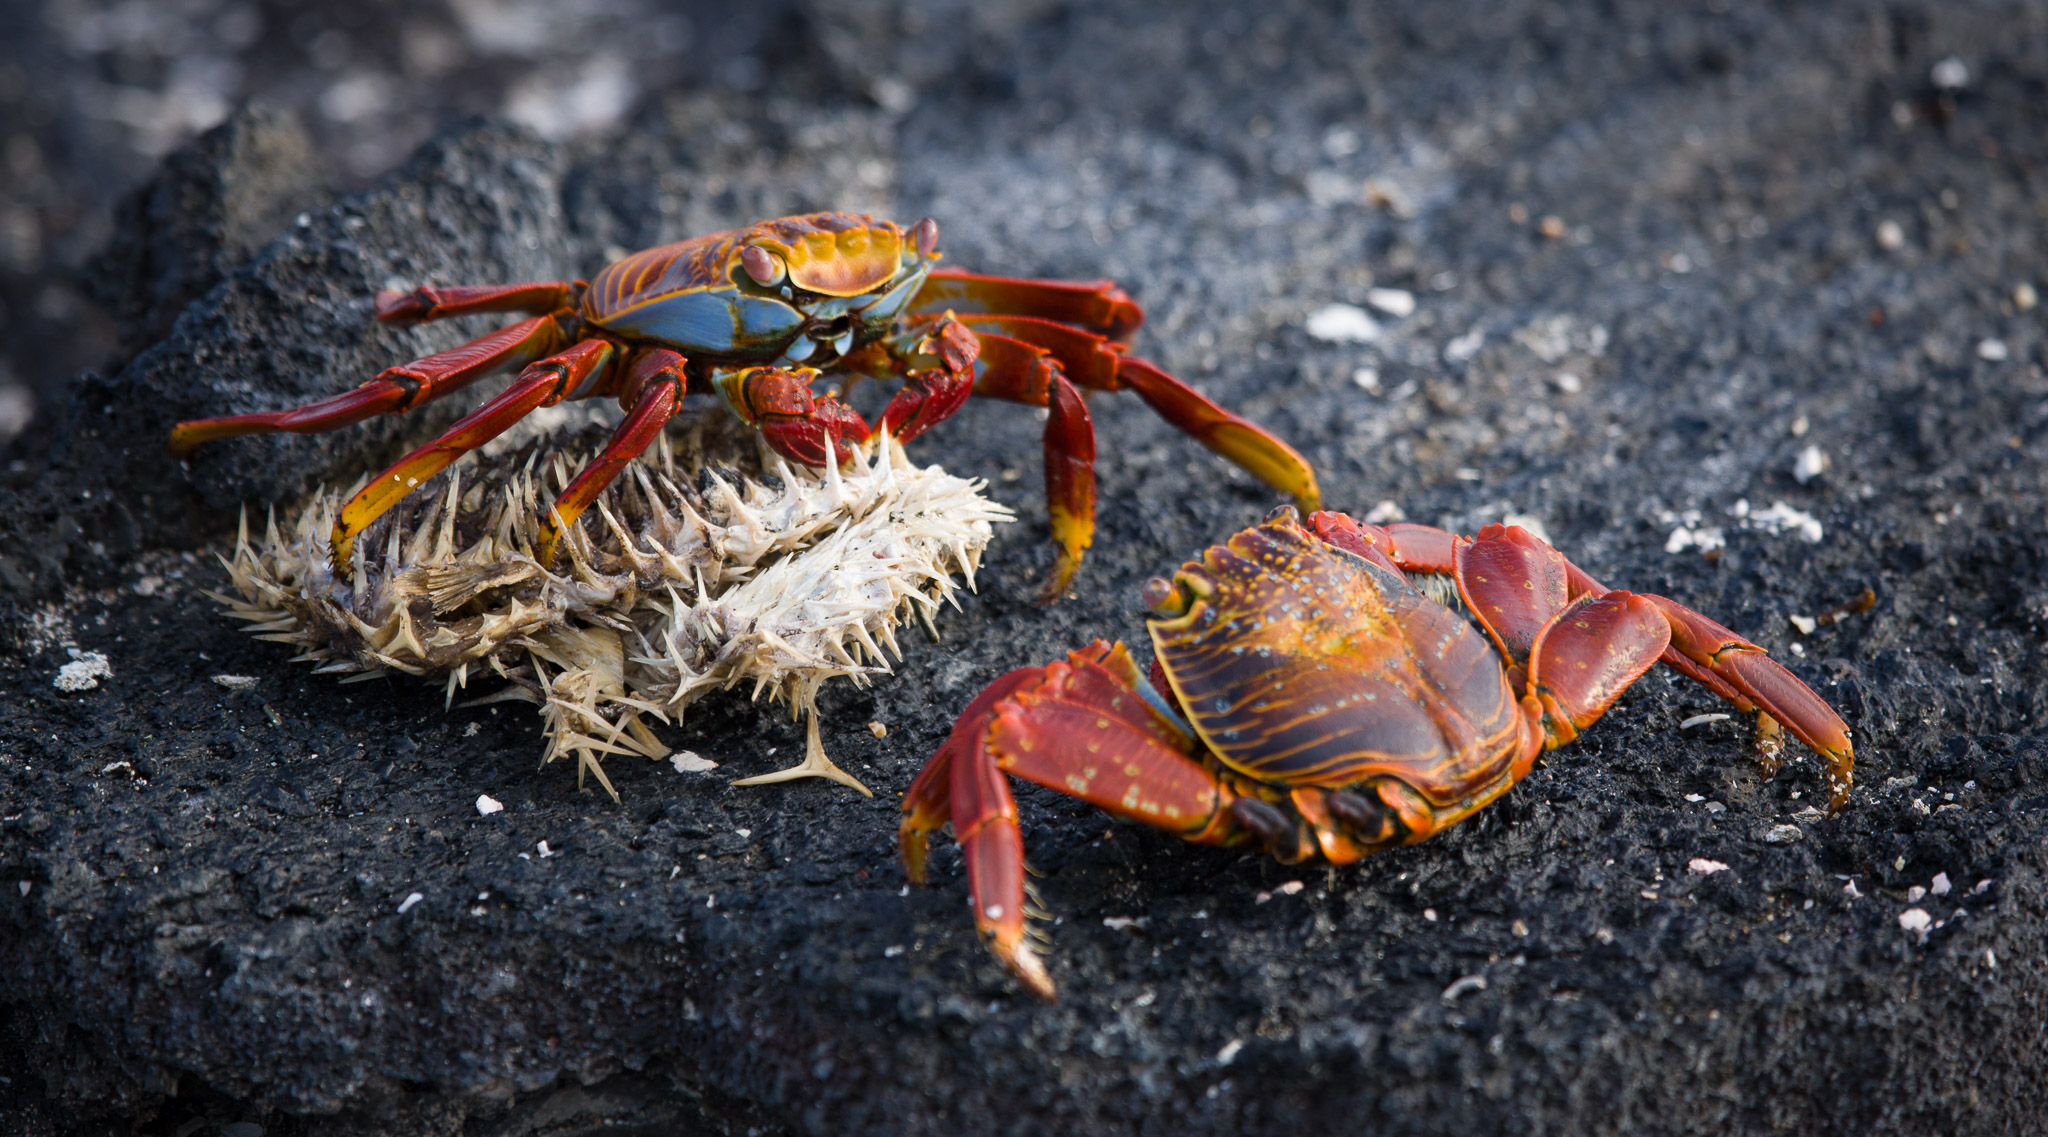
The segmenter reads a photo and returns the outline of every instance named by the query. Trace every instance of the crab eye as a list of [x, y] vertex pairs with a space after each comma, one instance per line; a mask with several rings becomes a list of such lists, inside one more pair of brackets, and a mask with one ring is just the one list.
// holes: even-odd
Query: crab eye
[[770, 287], [782, 281], [785, 271], [779, 259], [758, 246], [748, 246], [742, 250], [740, 258], [743, 269], [756, 283], [764, 287]]
[[1190, 598], [1166, 578], [1154, 577], [1147, 580], [1141, 591], [1142, 602], [1156, 615], [1163, 618], [1174, 618], [1184, 615], [1188, 610]]
[[938, 225], [934, 219], [927, 217], [916, 223], [912, 228], [912, 235], [919, 253], [926, 258], [933, 256], [938, 236]]

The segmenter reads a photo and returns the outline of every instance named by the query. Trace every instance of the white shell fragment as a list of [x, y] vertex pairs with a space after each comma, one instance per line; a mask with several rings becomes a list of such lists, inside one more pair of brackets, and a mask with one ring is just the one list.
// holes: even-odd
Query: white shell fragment
[[1010, 513], [981, 495], [982, 483], [911, 463], [897, 444], [880, 437], [840, 468], [794, 469], [722, 409], [684, 415], [594, 503], [563, 541], [563, 560], [550, 570], [533, 559], [544, 509], [604, 443], [602, 434], [537, 440], [507, 453], [465, 460], [421, 488], [364, 533], [344, 577], [330, 563], [329, 535], [338, 509], [355, 491], [321, 492], [281, 524], [274, 514], [259, 539], [244, 526], [228, 568], [237, 596], [212, 594], [259, 637], [295, 645], [320, 674], [405, 672], [445, 685], [450, 703], [472, 677], [498, 679], [503, 688], [464, 705], [519, 699], [541, 706], [547, 740], [542, 762], [569, 756], [617, 798], [600, 762], [604, 755], [670, 756], [645, 720], [668, 722], [705, 693], [740, 686], [810, 716], [811, 750], [802, 769], [867, 789], [826, 759], [816, 742], [815, 698], [822, 683], [841, 676], [863, 685], [903, 656], [893, 629], [913, 615], [927, 627], [940, 604], [956, 602], [956, 572], [971, 586], [994, 523]]
[[1744, 527], [1775, 533], [1794, 531], [1804, 540], [1810, 543], [1818, 543], [1824, 535], [1824, 526], [1813, 515], [1792, 507], [1781, 500], [1775, 502], [1767, 509], [1751, 511], [1746, 501], [1738, 501], [1731, 512], [1741, 519]]
[[1904, 930], [1923, 934], [1930, 928], [1932, 921], [1931, 915], [1922, 908], [1914, 907], [1901, 912], [1898, 917], [1899, 926]]
[[502, 802], [488, 795], [480, 795], [475, 802], [478, 813], [482, 816], [489, 816], [503, 811], [505, 807]]
[[1729, 871], [1730, 866], [1724, 862], [1705, 858], [1692, 858], [1688, 863], [1688, 871], [1695, 875], [1706, 876], [1721, 872]]
[[225, 689], [238, 691], [255, 689], [259, 681], [256, 677], [228, 674], [217, 674], [212, 677], [212, 682]]
[[1381, 327], [1366, 311], [1353, 305], [1339, 303], [1323, 307], [1309, 314], [1304, 322], [1305, 329], [1312, 338], [1332, 343], [1367, 343], [1378, 339], [1381, 334]]
[[703, 757], [692, 751], [675, 751], [669, 755], [669, 762], [678, 773], [705, 772], [717, 768], [718, 763]]
[[1366, 292], [1366, 301], [1369, 306], [1389, 315], [1402, 318], [1412, 315], [1416, 307], [1416, 301], [1412, 292], [1402, 289], [1379, 287], [1370, 289]]
[[1976, 353], [1980, 359], [1989, 362], [2003, 362], [2009, 358], [2009, 348], [2003, 339], [1995, 338], [1985, 338], [1978, 343]]
[[1454, 365], [1463, 364], [1477, 354], [1485, 342], [1486, 334], [1483, 328], [1475, 328], [1446, 342], [1442, 352], [1443, 360]]
[[57, 690], [72, 693], [80, 692], [97, 688], [100, 679], [112, 677], [112, 669], [106, 656], [99, 652], [78, 652], [72, 648], [73, 660], [61, 666], [52, 684]]
[[1809, 445], [1802, 449], [1795, 461], [1793, 474], [1797, 482], [1803, 485], [1820, 476], [1830, 466], [1827, 454], [1815, 445]]
[[1460, 997], [1470, 992], [1485, 991], [1490, 983], [1485, 975], [1472, 974], [1459, 978], [1444, 989], [1440, 996], [1442, 1001], [1446, 1003], [1454, 1002]]

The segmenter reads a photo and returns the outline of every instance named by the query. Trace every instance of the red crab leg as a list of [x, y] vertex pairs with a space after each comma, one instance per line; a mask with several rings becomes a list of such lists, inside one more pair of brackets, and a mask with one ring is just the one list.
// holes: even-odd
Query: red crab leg
[[222, 438], [270, 432], [317, 433], [335, 430], [380, 414], [404, 412], [460, 388], [499, 368], [521, 365], [557, 349], [564, 336], [556, 320], [544, 316], [524, 320], [455, 348], [388, 369], [378, 377], [352, 390], [288, 410], [187, 421], [174, 426], [168, 445], [174, 455], [183, 458], [200, 444]]
[[1663, 662], [1709, 687], [1742, 710], [1759, 708], [1802, 740], [1825, 760], [1831, 812], [1843, 807], [1853, 783], [1854, 755], [1848, 729], [1836, 711], [1799, 679], [1760, 648], [1694, 610], [1662, 596], [1647, 596], [1662, 612], [1672, 628], [1671, 644]]
[[628, 464], [651, 444], [680, 406], [687, 387], [683, 356], [668, 349], [653, 349], [631, 363], [621, 390], [621, 403], [631, 400], [629, 413], [617, 426], [606, 448], [586, 466], [557, 497], [537, 549], [537, 559], [544, 565], [552, 565], [562, 535]]
[[1095, 642], [1061, 662], [1009, 673], [976, 700], [907, 794], [899, 839], [912, 880], [922, 882], [926, 834], [940, 822], [937, 782], [947, 782], [946, 807], [962, 850], [977, 926], [993, 953], [1034, 992], [1050, 1000], [1055, 990], [1039, 959], [1024, 940], [1025, 894], [1021, 836], [1006, 774], [1016, 775], [1093, 804], [1113, 814], [1161, 828], [1200, 843], [1222, 843], [1236, 835], [1229, 807], [1233, 794], [1189, 754], [1198, 744], [1157, 713], [1134, 689], [1142, 679], [1124, 646]]
[[1120, 345], [1106, 342], [1103, 337], [1043, 319], [1017, 316], [974, 316], [964, 321], [981, 333], [984, 347], [994, 335], [1009, 337], [1050, 353], [1078, 386], [1104, 390], [1132, 389], [1167, 422], [1276, 490], [1293, 497], [1303, 510], [1319, 508], [1319, 492], [1312, 468], [1299, 453], [1266, 430], [1226, 410], [1149, 361], [1126, 354]]
[[581, 282], [530, 282], [508, 285], [435, 287], [424, 286], [409, 292], [389, 290], [378, 293], [375, 300], [376, 316], [379, 321], [397, 326], [409, 326], [416, 323], [478, 313], [516, 311], [539, 315], [554, 313], [571, 307]]
[[1455, 536], [1443, 530], [1407, 523], [1397, 523], [1386, 527], [1360, 522], [1341, 512], [1319, 510], [1310, 516], [1307, 528], [1325, 541], [1378, 563], [1406, 572], [1448, 574], [1454, 571]]
[[[1645, 595], [1661, 610], [1671, 629], [1671, 640], [1662, 662], [1702, 684], [1742, 711], [1759, 710], [1782, 725], [1823, 758], [1831, 811], [1841, 809], [1853, 784], [1854, 751], [1846, 724], [1828, 703], [1763, 649], [1693, 609], [1662, 596]], [[1566, 565], [1573, 596], [1606, 593], [1606, 587], [1567, 560]], [[1766, 751], [1766, 761], [1774, 771], [1777, 763]]]
[[403, 497], [462, 457], [489, 442], [537, 407], [550, 406], [583, 393], [603, 380], [603, 372], [611, 362], [616, 348], [606, 340], [585, 340], [551, 357], [529, 365], [512, 385], [454, 425], [439, 438], [411, 452], [362, 488], [339, 512], [330, 538], [336, 569], [345, 572], [356, 538]]
[[910, 883], [925, 884], [929, 833], [951, 822], [951, 774], [955, 753], [961, 748], [963, 733], [956, 726], [987, 717], [991, 706], [1023, 685], [1043, 677], [1041, 668], [1024, 668], [1007, 673], [981, 692], [957, 719], [955, 730], [927, 763], [905, 793], [899, 830], [899, 849]]
[[1094, 441], [1092, 419], [1079, 393], [1046, 351], [1004, 336], [982, 335], [975, 390], [978, 394], [1048, 408], [1048, 418], [1043, 438], [1046, 486], [1049, 518], [1057, 553], [1054, 570], [1038, 597], [1040, 604], [1050, 604], [1064, 594], [1092, 541], [1095, 508]]
[[1077, 282], [1015, 278], [975, 274], [949, 269], [934, 270], [913, 302], [913, 311], [934, 312], [950, 309], [961, 314], [1032, 316], [1083, 327], [1119, 343], [1128, 343], [1142, 322], [1144, 313], [1113, 281]]

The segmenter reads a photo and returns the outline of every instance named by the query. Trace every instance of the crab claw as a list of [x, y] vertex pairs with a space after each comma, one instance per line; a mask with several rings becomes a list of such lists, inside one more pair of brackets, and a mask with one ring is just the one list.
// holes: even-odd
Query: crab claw
[[911, 361], [916, 364], [936, 364], [908, 372], [906, 384], [885, 408], [883, 420], [893, 437], [905, 443], [957, 412], [972, 392], [975, 363], [981, 351], [978, 338], [948, 313], [937, 328], [920, 342]]
[[809, 368], [791, 370], [775, 367], [761, 367], [721, 373], [713, 381], [723, 401], [742, 420], [757, 429], [778, 454], [815, 469], [827, 464], [828, 449], [842, 464], [851, 459], [853, 448], [869, 440], [871, 429], [859, 413], [833, 396], [814, 396], [810, 386], [819, 373]]

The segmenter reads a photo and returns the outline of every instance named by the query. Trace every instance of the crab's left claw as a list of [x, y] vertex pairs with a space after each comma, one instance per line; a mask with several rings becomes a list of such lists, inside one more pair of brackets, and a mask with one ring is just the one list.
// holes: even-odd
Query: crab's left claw
[[726, 405], [747, 424], [759, 430], [773, 449], [787, 458], [813, 468], [826, 466], [828, 449], [842, 464], [850, 459], [854, 448], [870, 439], [870, 428], [860, 414], [831, 395], [815, 396], [810, 387], [820, 372], [809, 368], [754, 367], [716, 374], [713, 383]]
[[978, 338], [948, 313], [938, 326], [918, 343], [915, 353], [904, 360], [915, 369], [906, 373], [907, 382], [884, 411], [883, 421], [892, 437], [906, 443], [956, 413], [973, 391], [975, 363], [981, 352]]

